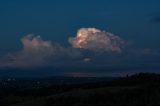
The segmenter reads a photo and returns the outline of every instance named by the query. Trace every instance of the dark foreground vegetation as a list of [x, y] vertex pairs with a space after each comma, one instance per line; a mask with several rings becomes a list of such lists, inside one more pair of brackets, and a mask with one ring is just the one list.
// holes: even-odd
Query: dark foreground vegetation
[[2, 86], [1, 85], [0, 96], [0, 106], [160, 106], [160, 75], [158, 74], [144, 73], [139, 73], [141, 74], [136, 74], [131, 76], [127, 76], [123, 78], [118, 78], [107, 80], [96, 81], [92, 82], [68, 84], [53, 84], [49, 86], [32, 86], [28, 88], [26, 87], [16, 87], [18, 86], [2, 88], [4, 87]]

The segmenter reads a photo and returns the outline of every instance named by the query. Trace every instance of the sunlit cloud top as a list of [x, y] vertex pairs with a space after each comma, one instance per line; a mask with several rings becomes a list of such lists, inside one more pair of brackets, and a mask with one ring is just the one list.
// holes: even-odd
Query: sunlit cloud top
[[81, 28], [77, 33], [76, 37], [73, 37], [69, 39], [69, 41], [71, 44], [73, 48], [81, 48], [100, 52], [98, 51], [111, 52], [121, 52], [121, 49], [125, 41], [119, 37], [111, 33], [99, 30], [100, 29], [92, 28]]

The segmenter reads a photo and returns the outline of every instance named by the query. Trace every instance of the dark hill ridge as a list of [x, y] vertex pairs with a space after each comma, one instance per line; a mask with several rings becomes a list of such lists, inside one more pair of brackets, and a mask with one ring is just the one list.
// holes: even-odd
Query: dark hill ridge
[[123, 85], [129, 86], [130, 84], [131, 86], [135, 85], [133, 86], [138, 85], [144, 85], [159, 84], [160, 82], [160, 74], [150, 73], [137, 73], [139, 74], [135, 74], [130, 76], [127, 75], [126, 77], [122, 77], [112, 81], [110, 82], [113, 84], [122, 86]]
[[54, 85], [46, 87], [34, 87], [22, 89], [12, 89], [12, 88], [4, 91], [4, 93], [1, 89], [0, 106], [160, 106], [160, 74], [148, 73], [140, 73], [134, 75], [118, 78], [110, 80], [102, 80], [98, 82], [91, 82], [74, 84], [70, 84]]

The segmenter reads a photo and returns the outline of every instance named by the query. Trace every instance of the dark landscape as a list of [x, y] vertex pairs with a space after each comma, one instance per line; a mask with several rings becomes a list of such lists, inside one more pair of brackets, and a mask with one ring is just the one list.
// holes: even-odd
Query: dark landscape
[[73, 77], [56, 77], [31, 79], [31, 78], [26, 79], [18, 78], [1, 78], [0, 81], [0, 106], [159, 106], [160, 104], [160, 74], [148, 73], [138, 73], [140, 74], [135, 74], [130, 76], [113, 78], [96, 78], [92, 77], [88, 78]]
[[0, 0], [0, 106], [160, 106], [160, 0]]

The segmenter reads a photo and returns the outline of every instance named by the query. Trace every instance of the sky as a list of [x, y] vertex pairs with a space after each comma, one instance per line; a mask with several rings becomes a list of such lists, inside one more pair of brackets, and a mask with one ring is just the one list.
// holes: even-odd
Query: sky
[[[54, 68], [64, 66], [69, 70], [80, 70], [79, 75], [92, 75], [93, 73], [99, 75], [100, 71], [97, 74], [97, 70], [110, 70], [101, 72], [114, 73], [114, 70], [126, 70], [117, 74], [141, 71], [147, 71], [151, 68], [157, 72], [158, 72], [160, 63], [159, 64], [160, 50], [159, 46], [160, 32], [160, 1], [158, 0], [112, 0], [22, 0], [1, 0], [0, 3], [0, 61], [1, 67], [41, 67], [45, 66]], [[92, 70], [92, 67], [95, 70], [92, 74], [88, 74], [88, 70]], [[74, 71], [70, 75], [76, 75]], [[81, 34], [88, 37], [84, 38]]]

